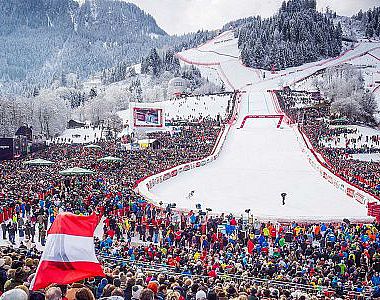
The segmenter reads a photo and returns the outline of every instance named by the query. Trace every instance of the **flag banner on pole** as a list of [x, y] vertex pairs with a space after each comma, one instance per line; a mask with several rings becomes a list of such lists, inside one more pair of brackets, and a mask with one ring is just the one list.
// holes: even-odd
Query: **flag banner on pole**
[[42, 289], [52, 284], [68, 284], [88, 278], [98, 276], [106, 277], [95, 254], [95, 250], [93, 238], [95, 229], [99, 222], [99, 217], [94, 213], [89, 216], [78, 216], [71, 213], [62, 213], [57, 216], [48, 232], [47, 242], [40, 261], [32, 287], [32, 291]]

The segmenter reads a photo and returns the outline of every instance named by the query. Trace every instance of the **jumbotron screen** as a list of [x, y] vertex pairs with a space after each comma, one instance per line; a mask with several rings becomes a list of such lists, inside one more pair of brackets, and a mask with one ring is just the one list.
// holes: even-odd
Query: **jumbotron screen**
[[152, 108], [141, 108], [135, 107], [134, 110], [134, 126], [137, 127], [161, 127], [163, 126], [162, 117], [162, 109]]

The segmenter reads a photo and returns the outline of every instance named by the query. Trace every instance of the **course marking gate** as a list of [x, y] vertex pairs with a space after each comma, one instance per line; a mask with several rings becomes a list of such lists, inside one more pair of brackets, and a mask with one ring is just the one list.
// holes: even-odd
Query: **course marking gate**
[[241, 124], [240, 129], [244, 127], [245, 124], [247, 119], [267, 118], [278, 118], [279, 120], [279, 122], [277, 124], [277, 128], [279, 128], [281, 126], [284, 115], [280, 114], [276, 115], [249, 115], [245, 116]]

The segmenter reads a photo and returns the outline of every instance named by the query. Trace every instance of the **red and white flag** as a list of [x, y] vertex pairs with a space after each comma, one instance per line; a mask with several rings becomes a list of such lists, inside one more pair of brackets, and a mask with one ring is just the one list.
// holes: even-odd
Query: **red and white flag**
[[38, 267], [34, 281], [32, 284], [32, 290], [37, 290], [42, 289], [54, 283], [59, 284], [69, 284], [87, 278], [98, 276], [106, 277], [95, 254], [95, 250], [93, 238], [95, 229], [98, 225], [99, 219], [95, 213], [89, 216], [78, 216], [71, 213], [62, 213], [57, 216], [48, 232], [47, 242]]

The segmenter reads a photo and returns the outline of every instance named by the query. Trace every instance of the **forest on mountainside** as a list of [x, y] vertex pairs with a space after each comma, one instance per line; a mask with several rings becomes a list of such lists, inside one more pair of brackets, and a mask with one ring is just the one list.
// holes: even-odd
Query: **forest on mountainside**
[[253, 17], [241, 21], [237, 30], [243, 63], [250, 67], [266, 69], [269, 70], [273, 68], [277, 70], [312, 62], [325, 57], [330, 57], [338, 55], [342, 49], [342, 29], [339, 23], [335, 26], [332, 20], [325, 14], [321, 13], [316, 10], [316, 0], [291, 0], [287, 2], [284, 1], [278, 13], [271, 18], [263, 19], [260, 17]]

